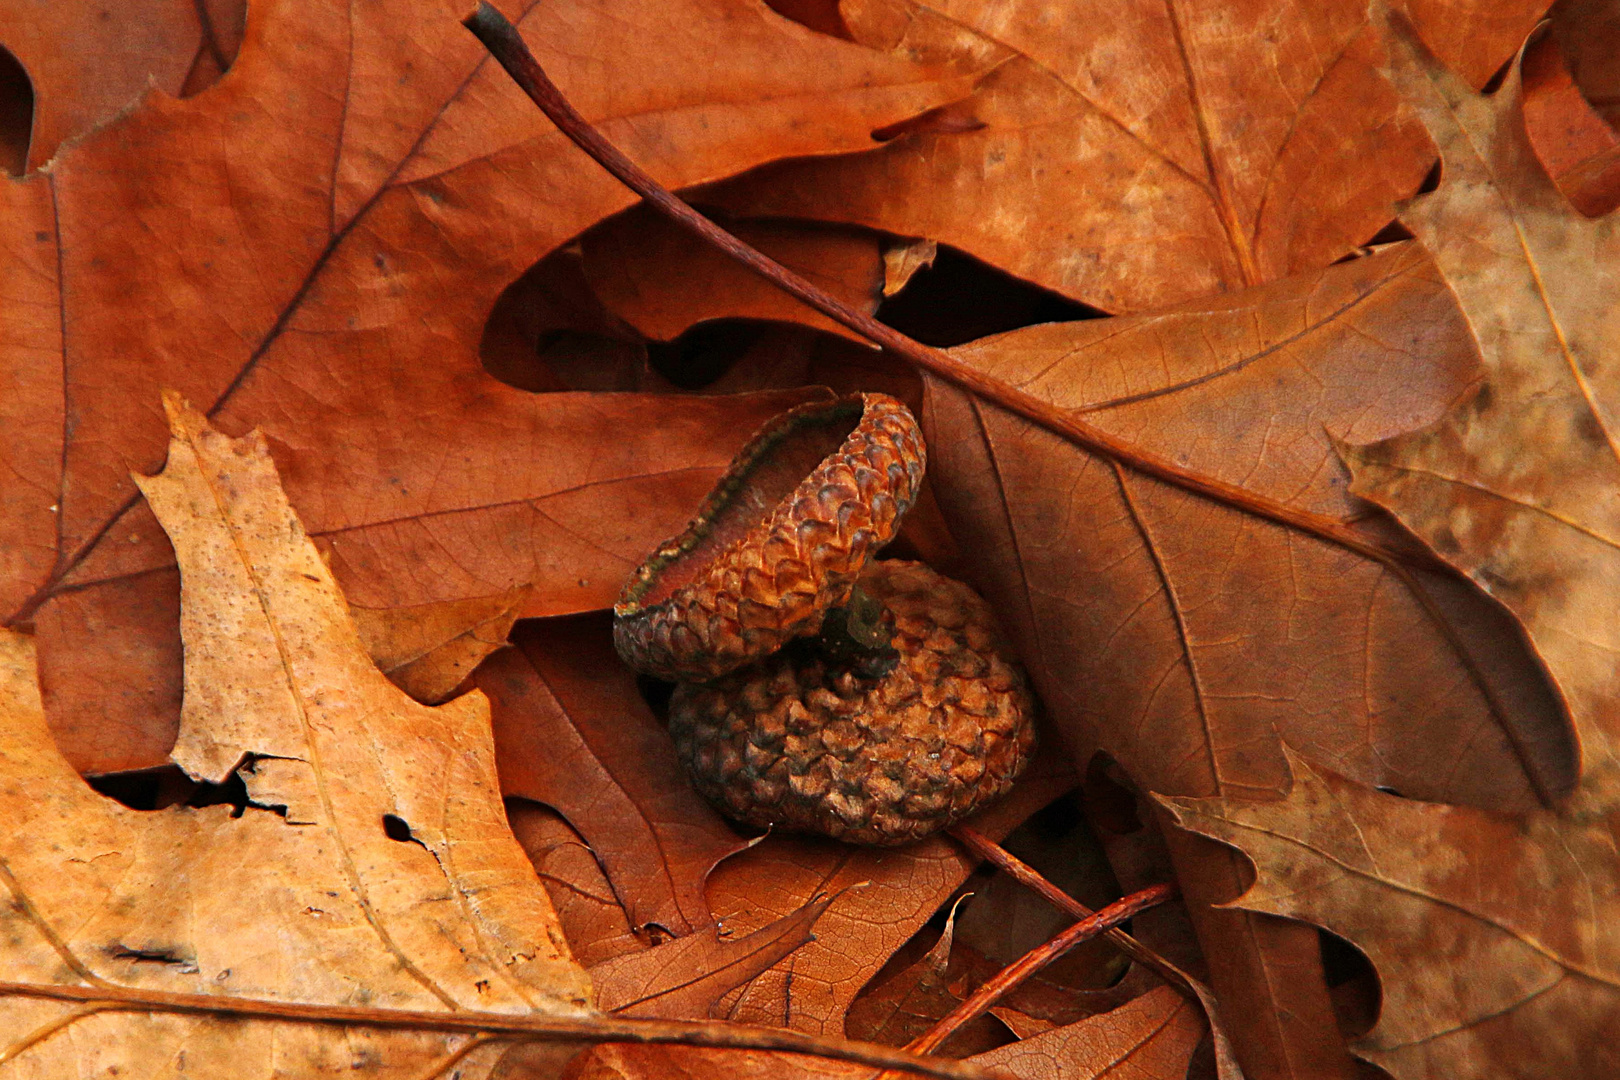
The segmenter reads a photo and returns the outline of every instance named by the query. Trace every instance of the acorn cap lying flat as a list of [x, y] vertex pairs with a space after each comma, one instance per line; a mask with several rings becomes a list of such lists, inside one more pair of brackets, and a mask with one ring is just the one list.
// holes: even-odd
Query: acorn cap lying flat
[[875, 562], [860, 579], [861, 592], [882, 603], [894, 619], [892, 643], [899, 659], [882, 678], [862, 678], [806, 643], [708, 685], [678, 685], [670, 704], [670, 726], [678, 751], [699, 791], [725, 813], [744, 822], [821, 833], [857, 843], [887, 845], [906, 842], [942, 829], [1003, 794], [1032, 757], [1034, 701], [1023, 673], [1005, 646], [988, 605], [971, 589], [917, 562]]
[[683, 533], [660, 546], [632, 575], [615, 607], [614, 640], [620, 656], [635, 670], [673, 681], [711, 680], [772, 654], [793, 638], [817, 633], [827, 611], [843, 603], [868, 559], [893, 537], [922, 480], [926, 459], [922, 436], [909, 410], [894, 398], [874, 392], [804, 405], [772, 418], [743, 448]]

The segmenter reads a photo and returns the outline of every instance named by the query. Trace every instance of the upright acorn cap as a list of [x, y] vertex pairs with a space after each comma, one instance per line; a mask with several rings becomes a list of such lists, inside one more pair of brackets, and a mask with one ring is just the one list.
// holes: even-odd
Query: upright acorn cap
[[669, 722], [676, 749], [699, 791], [728, 816], [750, 823], [818, 833], [865, 845], [906, 843], [940, 830], [1004, 794], [1033, 756], [1035, 702], [987, 604], [971, 588], [912, 561], [873, 562], [860, 579], [860, 589], [892, 616], [895, 663], [885, 674], [865, 678], [815, 645], [792, 648], [707, 685], [679, 684], [670, 702]]
[[772, 419], [754, 435], [706, 498], [693, 522], [678, 536], [664, 543], [632, 574], [615, 608], [614, 640], [620, 656], [635, 670], [673, 681], [708, 681], [772, 654], [793, 638], [818, 633], [827, 610], [842, 605], [869, 558], [893, 537], [923, 478], [926, 451], [916, 420], [901, 402], [884, 394], [867, 393], [799, 406]]

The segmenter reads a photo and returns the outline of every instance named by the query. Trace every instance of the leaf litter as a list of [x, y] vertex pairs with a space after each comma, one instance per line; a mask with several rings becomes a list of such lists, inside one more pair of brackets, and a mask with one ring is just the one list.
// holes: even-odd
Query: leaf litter
[[[787, 154], [790, 159], [698, 192], [744, 235], [868, 314], [929, 289], [942, 242], [1125, 317], [1014, 331], [955, 351], [990, 380], [973, 395], [928, 376], [915, 400], [934, 449], [929, 520], [901, 539], [981, 586], [1015, 635], [1050, 711], [1048, 745], [1068, 748], [977, 827], [999, 838], [1084, 775], [1091, 799], [1099, 761], [1171, 799], [1104, 843], [1126, 890], [1175, 875], [1189, 899], [1138, 919], [1144, 938], [1213, 982], [1248, 1076], [1351, 1075], [1333, 1004], [1343, 987], [1303, 917], [1358, 944], [1384, 983], [1378, 1023], [1350, 1047], [1398, 1076], [1620, 1074], [1595, 1052], [1611, 1011], [1602, 879], [1613, 871], [1601, 606], [1613, 598], [1602, 554], [1603, 355], [1606, 158], [1601, 10], [1568, 4], [1519, 69], [1489, 96], [1476, 95], [1541, 11], [1412, 5], [1428, 65], [1353, 4], [1289, 26], [1258, 9], [1241, 15], [1319, 60], [1310, 94], [1265, 104], [1235, 58], [1250, 42], [1192, 11], [1171, 11], [1191, 112], [1144, 110], [1131, 130], [1204, 149], [1137, 219], [1093, 139], [1073, 161], [1049, 144], [1101, 100], [1129, 111], [1143, 84], [1097, 66], [1109, 34], [1150, 60], [1166, 42], [1151, 25], [999, 24], [974, 5], [779, 5], [850, 45], [733, 4], [723, 23], [749, 43], [732, 63], [751, 92], [760, 56], [793, 57], [776, 83], [805, 77], [804, 49], [878, 79], [805, 97], [797, 153], [741, 120], [702, 137], [664, 93], [682, 85], [709, 103], [731, 92], [662, 58], [633, 83], [638, 34], [690, 42], [716, 32], [715, 11], [629, 18], [610, 33], [590, 4], [568, 40], [614, 54], [594, 75], [569, 69], [569, 96], [667, 184], [712, 180]], [[100, 772], [181, 760], [201, 778], [241, 782], [246, 804], [176, 808], [177, 817], [314, 831], [324, 820], [300, 750], [252, 715], [278, 706], [265, 667], [190, 664], [202, 632], [241, 633], [232, 602], [205, 618], [158, 522], [120, 479], [156, 467], [155, 410], [120, 430], [114, 407], [178, 384], [233, 434], [257, 427], [359, 621], [343, 659], [396, 708], [420, 709], [376, 672], [457, 716], [489, 690], [497, 720], [480, 753], [477, 820], [544, 915], [530, 919], [607, 1009], [906, 1041], [998, 970], [957, 935], [934, 933], [979, 861], [948, 838], [885, 854], [733, 829], [694, 798], [660, 740], [658, 696], [611, 667], [601, 615], [625, 567], [674, 530], [747, 432], [813, 384], [893, 378], [829, 318], [741, 276], [639, 209], [533, 116], [450, 26], [458, 12], [370, 11], [342, 33], [333, 8], [254, 12], [233, 81], [187, 103], [156, 96], [67, 147], [58, 166], [7, 188], [7, 219], [66, 255], [10, 245], [0, 367], [18, 390], [0, 424], [12, 623], [38, 634], [44, 713], [74, 767]], [[1031, 981], [982, 1022], [972, 1061], [1023, 1076], [1236, 1074], [1211, 1053], [1202, 1009], [1139, 966], [1106, 992]], [[118, 249], [139, 192], [153, 228], [218, 174], [198, 133], [278, 78], [293, 96], [229, 161], [300, 162], [323, 140], [335, 153], [302, 187], [231, 192], [230, 204], [314, 245], [269, 252], [270, 226], [235, 233], [236, 271], [216, 274], [183, 245], [149, 279], [185, 282], [170, 322], [119, 325], [141, 365], [119, 375], [95, 354], [119, 302], [153, 308], [152, 293], [79, 271]], [[256, 1018], [295, 1033], [313, 1068], [588, 1076], [852, 1074], [853, 1066], [765, 1052], [615, 1045], [577, 1056], [483, 1034], [310, 1027]], [[567, 392], [533, 332], [514, 354], [550, 393], [497, 383], [479, 322], [523, 269], [597, 221], [567, 256], [591, 321], [568, 345], [576, 374], [607, 361], [636, 395]], [[104, 1052], [91, 1024], [213, 1039], [211, 1019], [9, 996], [34, 1021], [17, 1055]], [[702, 403], [667, 379], [693, 352], [648, 353], [737, 319], [769, 329], [716, 388], [784, 391]], [[196, 977], [196, 953], [151, 932], [89, 955], [95, 977], [137, 988]], [[378, 851], [442, 865], [449, 843], [411, 814], [366, 807]], [[1124, 458], [1075, 447], [1018, 414], [1016, 389], [1123, 439]], [[1437, 146], [1445, 160], [1437, 191], [1400, 212], [1417, 245], [1359, 249], [1422, 178]], [[1133, 470], [1136, 451], [1228, 484], [1231, 498], [1196, 495]], [[97, 178], [102, 161], [189, 153], [192, 173]], [[318, 68], [340, 75], [351, 118], [335, 129], [306, 91]], [[28, 639], [11, 638], [13, 702], [39, 722]], [[858, 1018], [887, 992], [917, 1007], [905, 1032]], [[55, 764], [61, 791], [129, 823], [159, 821], [95, 796]], [[424, 28], [431, 70], [400, 60], [400, 16]], [[184, 94], [217, 77], [184, 32], [167, 47], [192, 59]], [[1012, 152], [1039, 166], [1033, 186], [982, 169]], [[523, 27], [540, 50], [559, 40], [556, 11], [534, 10]], [[666, 123], [657, 138], [616, 117], [628, 102]], [[1194, 832], [1236, 843], [1260, 866], [1247, 894], [1247, 868]], [[294, 18], [317, 53], [286, 64]], [[887, 108], [886, 148], [853, 154]], [[577, 452], [533, 485], [540, 450]], [[243, 294], [243, 260], [258, 258], [263, 289]], [[1076, 1020], [1077, 994], [1093, 992], [1104, 1011]], [[395, 101], [378, 95], [379, 72], [401, 76]], [[1227, 216], [1199, 233], [1199, 199]], [[414, 759], [390, 768], [443, 785]]]

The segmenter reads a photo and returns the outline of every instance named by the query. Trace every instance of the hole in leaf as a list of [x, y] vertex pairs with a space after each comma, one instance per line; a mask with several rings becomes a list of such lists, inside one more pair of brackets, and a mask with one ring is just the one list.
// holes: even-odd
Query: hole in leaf
[[581, 253], [576, 245], [555, 251], [530, 267], [500, 294], [486, 322], [480, 345], [480, 358], [487, 373], [516, 388], [533, 392], [640, 389], [647, 357], [639, 335], [605, 310], [585, 278]]
[[395, 814], [387, 814], [382, 817], [383, 828], [386, 836], [391, 840], [398, 842], [414, 842], [415, 838], [409, 825], [405, 820]]
[[154, 811], [179, 806], [194, 808], [221, 805], [233, 806], [232, 817], [239, 817], [250, 807], [272, 811], [285, 816], [285, 807], [264, 806], [251, 802], [241, 771], [253, 771], [250, 759], [222, 783], [199, 782], [190, 777], [176, 765], [129, 772], [103, 774], [86, 778], [87, 783], [99, 793], [133, 810]]
[[1414, 234], [1403, 224], [1398, 220], [1394, 220], [1383, 227], [1368, 240], [1366, 246], [1370, 247], [1414, 239]]
[[0, 45], [0, 168], [10, 175], [19, 176], [26, 172], [28, 155], [31, 139], [35, 97], [31, 80], [21, 63], [4, 47]]
[[879, 305], [877, 319], [926, 344], [938, 347], [949, 347], [990, 335], [1031, 325], [1104, 317], [1105, 313], [1008, 274], [949, 246], [940, 245], [933, 265], [918, 270], [904, 289]]
[[1481, 88], [1481, 92], [1488, 95], [1493, 94], [1501, 87], [1517, 58], [1510, 56], [1492, 75]]

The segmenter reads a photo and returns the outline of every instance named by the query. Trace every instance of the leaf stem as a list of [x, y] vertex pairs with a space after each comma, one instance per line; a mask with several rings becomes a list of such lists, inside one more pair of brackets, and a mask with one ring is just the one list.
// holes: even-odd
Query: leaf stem
[[[82, 1002], [104, 1009], [140, 1009], [153, 1012], [407, 1030], [493, 1034], [521, 1041], [549, 1040], [600, 1043], [663, 1044], [713, 1048], [764, 1050], [819, 1057], [951, 1080], [1005, 1080], [997, 1071], [963, 1062], [927, 1058], [906, 1050], [840, 1038], [725, 1022], [631, 1018], [591, 1013], [569, 1016], [506, 1014], [475, 1011], [441, 1012], [317, 1004], [164, 991], [126, 987], [0, 982], [0, 994]], [[68, 1015], [71, 1020], [87, 1014], [81, 1009]]]
[[1423, 552], [1399, 552], [1360, 534], [1340, 520], [1287, 505], [1217, 478], [1197, 473], [1082, 420], [1069, 411], [978, 370], [942, 350], [926, 346], [846, 304], [719, 227], [685, 203], [627, 157], [578, 112], [545, 73], [512, 24], [500, 12], [482, 0], [476, 10], [462, 21], [557, 128], [616, 178], [673, 221], [801, 301], [934, 376], [1028, 420], [1078, 446], [1181, 489], [1305, 533], [1387, 565], [1427, 558]]

